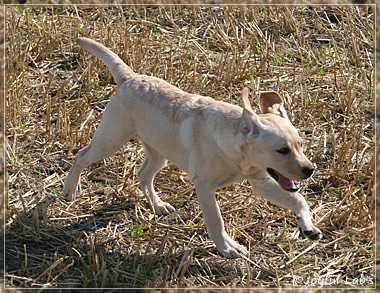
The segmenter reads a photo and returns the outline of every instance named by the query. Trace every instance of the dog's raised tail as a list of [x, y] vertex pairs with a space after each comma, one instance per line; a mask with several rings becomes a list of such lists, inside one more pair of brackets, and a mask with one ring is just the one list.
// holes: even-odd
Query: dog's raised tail
[[129, 66], [127, 66], [119, 56], [103, 45], [91, 39], [83, 37], [77, 38], [77, 43], [84, 49], [88, 51], [96, 56], [102, 60], [109, 69], [116, 82], [118, 85], [122, 83], [129, 78], [135, 74]]

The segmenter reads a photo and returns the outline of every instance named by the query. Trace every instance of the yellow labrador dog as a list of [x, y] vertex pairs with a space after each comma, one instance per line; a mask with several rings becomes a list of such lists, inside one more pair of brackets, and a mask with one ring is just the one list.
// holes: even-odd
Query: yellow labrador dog
[[97, 56], [107, 65], [118, 86], [116, 94], [109, 103], [90, 145], [80, 150], [74, 163], [64, 183], [63, 193], [67, 200], [73, 200], [81, 171], [91, 164], [111, 155], [132, 139], [138, 138], [144, 147], [146, 158], [138, 173], [142, 191], [147, 197], [153, 211], [160, 216], [176, 210], [170, 204], [161, 200], [155, 191], [153, 185], [153, 177], [165, 164], [167, 159], [187, 172], [195, 187], [209, 236], [214, 242], [219, 253], [228, 258], [236, 258], [247, 253], [246, 248], [238, 244], [226, 233], [220, 211], [215, 198], [215, 191], [222, 186], [248, 179], [254, 191], [261, 195], [273, 203], [289, 209], [295, 213], [300, 231], [311, 239], [316, 240], [322, 237], [321, 231], [313, 225], [308, 205], [303, 196], [296, 191], [300, 188], [299, 180], [311, 177], [315, 167], [302, 152], [302, 140], [288, 118], [280, 95], [275, 92], [261, 92], [259, 99], [261, 114], [255, 114], [251, 107], [248, 97], [248, 88], [243, 90], [243, 108], [210, 98], [185, 92], [159, 78], [137, 74], [130, 69], [117, 55], [104, 46], [88, 38], [78, 38], [77, 42], [81, 47]]

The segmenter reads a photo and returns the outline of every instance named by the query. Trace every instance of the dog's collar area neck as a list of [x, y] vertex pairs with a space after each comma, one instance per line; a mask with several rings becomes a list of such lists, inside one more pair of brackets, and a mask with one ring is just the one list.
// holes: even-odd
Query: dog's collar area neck
[[300, 188], [300, 182], [296, 180], [292, 180], [282, 175], [278, 172], [275, 170], [271, 168], [268, 168], [267, 171], [272, 178], [280, 185], [280, 187], [289, 192], [295, 192], [299, 190]]

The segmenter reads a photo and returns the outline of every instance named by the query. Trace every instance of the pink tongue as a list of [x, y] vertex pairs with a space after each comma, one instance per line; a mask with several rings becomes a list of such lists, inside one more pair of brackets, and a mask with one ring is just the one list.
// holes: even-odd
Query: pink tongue
[[276, 172], [276, 173], [278, 176], [278, 183], [282, 188], [287, 190], [292, 189], [296, 189], [298, 187], [299, 183], [298, 181], [294, 181], [287, 178], [283, 176]]

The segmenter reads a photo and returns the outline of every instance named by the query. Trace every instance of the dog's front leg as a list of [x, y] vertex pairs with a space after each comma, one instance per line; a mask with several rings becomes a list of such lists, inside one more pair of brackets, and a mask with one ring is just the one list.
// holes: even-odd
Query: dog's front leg
[[247, 251], [245, 247], [240, 245], [236, 242], [229, 236], [225, 230], [223, 220], [221, 215], [220, 210], [215, 197], [215, 189], [209, 187], [209, 184], [206, 182], [200, 182], [195, 180], [196, 191], [200, 204], [207, 229], [209, 237], [213, 240], [219, 253], [227, 258], [238, 258], [242, 254], [246, 255]]
[[312, 240], [318, 240], [322, 238], [322, 232], [318, 228], [313, 225], [310, 211], [307, 203], [303, 196], [299, 193], [295, 192], [289, 192], [283, 189], [271, 178], [269, 176], [259, 179], [250, 179], [248, 180], [252, 186], [253, 190], [268, 200], [272, 203], [283, 207], [291, 210], [295, 213], [297, 220], [298, 226], [302, 234], [303, 234]]

